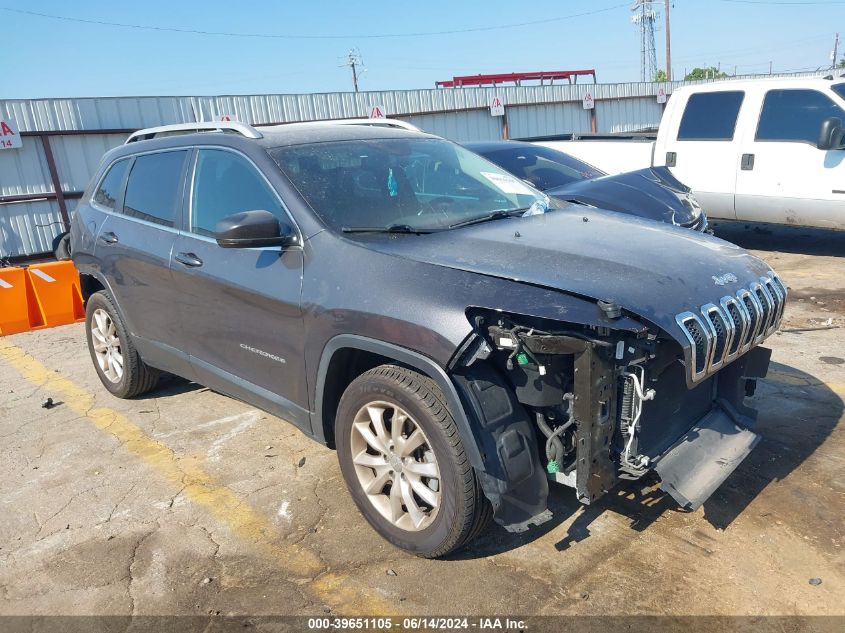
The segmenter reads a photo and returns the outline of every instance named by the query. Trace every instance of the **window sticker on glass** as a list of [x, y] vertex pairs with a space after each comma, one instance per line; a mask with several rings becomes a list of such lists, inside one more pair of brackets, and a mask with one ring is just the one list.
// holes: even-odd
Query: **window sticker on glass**
[[521, 182], [516, 178], [511, 176], [490, 172], [480, 172], [481, 174], [504, 193], [530, 195], [537, 195], [529, 187]]

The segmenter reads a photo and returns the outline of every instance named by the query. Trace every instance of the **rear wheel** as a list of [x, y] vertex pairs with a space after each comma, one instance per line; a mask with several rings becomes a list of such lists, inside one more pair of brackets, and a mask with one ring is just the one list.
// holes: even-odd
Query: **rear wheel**
[[55, 258], [59, 261], [71, 260], [70, 236], [69, 232], [65, 232], [56, 237], [53, 242], [53, 249]]
[[159, 371], [146, 365], [141, 359], [131, 340], [121, 317], [111, 300], [105, 292], [101, 291], [91, 295], [86, 305], [86, 332], [89, 350], [96, 371], [103, 385], [114, 395], [121, 398], [130, 398], [144, 393], [155, 387], [159, 378]]
[[336, 441], [342, 473], [352, 496], [362, 514], [379, 534], [398, 547], [424, 557], [442, 556], [464, 545], [477, 536], [490, 519], [489, 504], [480, 489], [475, 473], [466, 456], [461, 438], [439, 388], [428, 377], [399, 366], [385, 365], [366, 372], [351, 383], [341, 399], [336, 422]]

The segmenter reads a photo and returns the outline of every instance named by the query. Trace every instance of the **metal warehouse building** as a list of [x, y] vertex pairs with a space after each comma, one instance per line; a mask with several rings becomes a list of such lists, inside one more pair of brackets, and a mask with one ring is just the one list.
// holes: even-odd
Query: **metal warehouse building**
[[[687, 82], [456, 88], [352, 93], [187, 97], [149, 97], [0, 100], [0, 119], [16, 122], [23, 141], [22, 147], [0, 150], [0, 258], [23, 259], [52, 251], [53, 238], [61, 232], [104, 152], [122, 143], [130, 132], [140, 128], [177, 123], [218, 120], [224, 115], [256, 126], [314, 120], [365, 117], [373, 104], [384, 106], [388, 115], [413, 123], [424, 130], [460, 142], [504, 138], [519, 138], [559, 134], [618, 133], [657, 128], [664, 107], [658, 102], [658, 94], [670, 95], [674, 88]], [[506, 105], [505, 117], [491, 117], [489, 105], [497, 95]], [[589, 92], [595, 108], [585, 110], [584, 99]]]

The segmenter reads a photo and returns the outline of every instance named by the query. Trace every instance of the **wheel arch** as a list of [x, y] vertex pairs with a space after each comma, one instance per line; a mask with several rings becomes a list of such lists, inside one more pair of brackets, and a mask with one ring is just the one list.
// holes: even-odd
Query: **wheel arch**
[[431, 359], [415, 351], [382, 341], [358, 335], [338, 335], [330, 340], [324, 348], [318, 368], [315, 391], [315, 409], [312, 427], [315, 437], [327, 445], [334, 447], [334, 425], [337, 406], [345, 389], [354, 378], [375, 366], [392, 363], [398, 363], [418, 371], [434, 381], [441, 390], [460, 433], [471, 464], [478, 469], [484, 469], [482, 458], [470, 422], [455, 385], [442, 367]]
[[106, 291], [112, 298], [113, 296], [104, 279], [98, 275], [87, 272], [80, 272], [80, 288], [83, 300], [86, 304], [91, 295], [99, 291]]

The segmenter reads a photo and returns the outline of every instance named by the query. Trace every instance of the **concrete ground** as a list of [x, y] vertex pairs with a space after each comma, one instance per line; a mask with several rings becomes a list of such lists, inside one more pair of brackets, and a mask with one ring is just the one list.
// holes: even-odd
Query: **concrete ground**
[[[555, 520], [523, 535], [511, 535], [494, 526], [470, 548], [447, 560], [421, 560], [392, 548], [364, 523], [345, 490], [334, 453], [312, 442], [284, 421], [194, 384], [172, 378], [147, 397], [126, 401], [112, 398], [100, 385], [91, 366], [81, 325], [0, 338], [0, 614], [526, 614], [845, 615], [845, 417], [845, 237], [796, 231], [785, 234], [723, 226], [718, 233], [754, 249], [780, 272], [792, 292], [782, 332], [770, 339], [775, 364], [755, 396], [764, 440], [699, 512], [683, 513], [652, 483], [634, 483], [586, 508], [576, 502], [572, 490], [554, 487], [550, 500]], [[49, 396], [56, 406], [41, 408]]]

